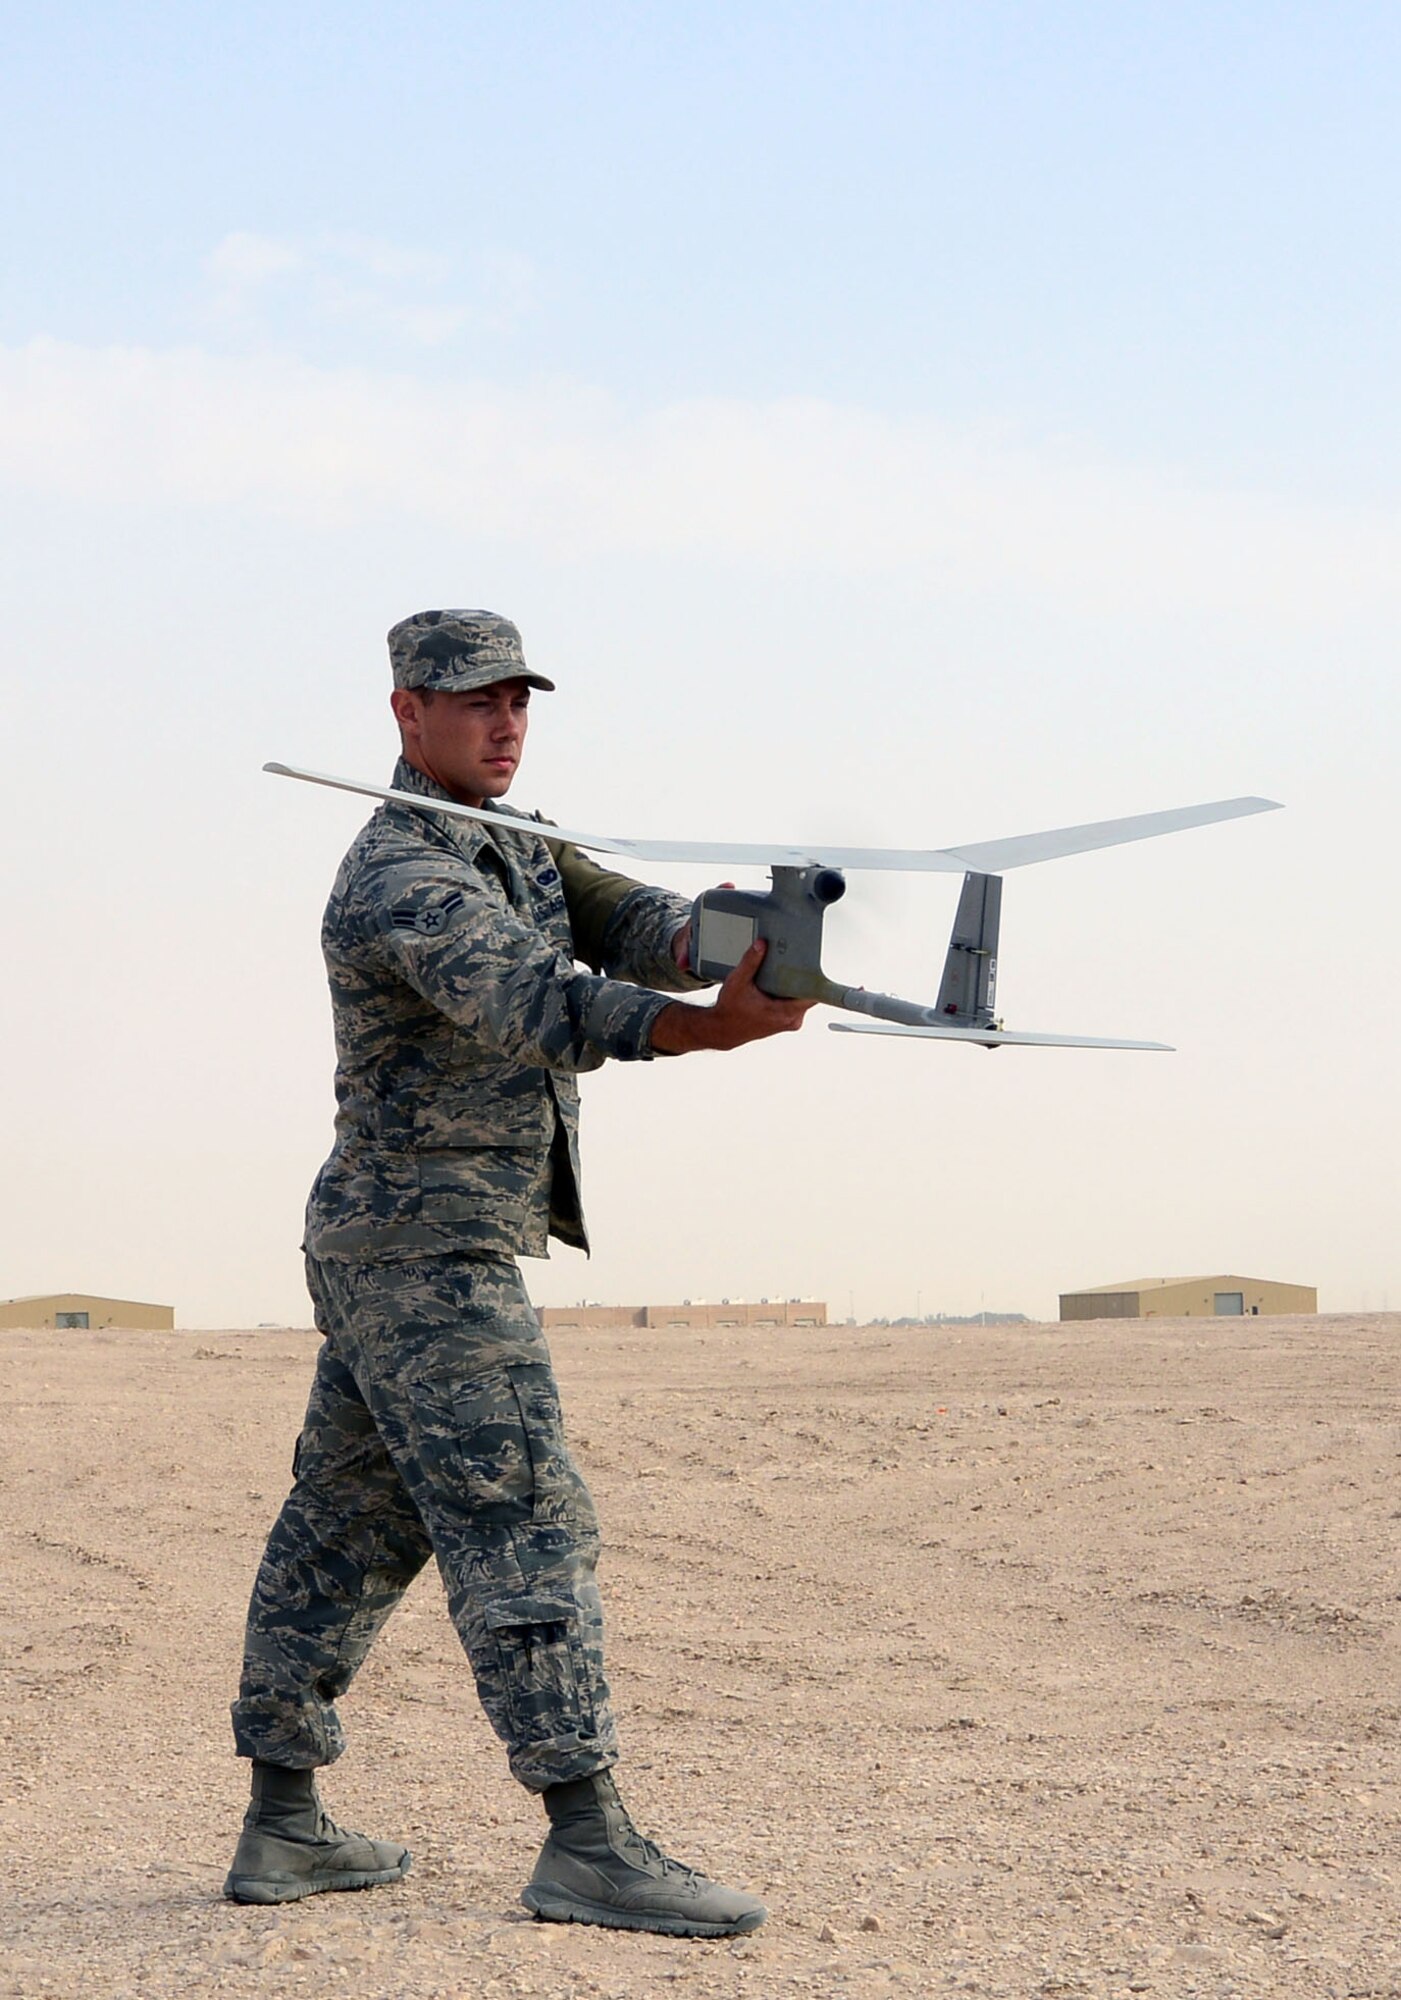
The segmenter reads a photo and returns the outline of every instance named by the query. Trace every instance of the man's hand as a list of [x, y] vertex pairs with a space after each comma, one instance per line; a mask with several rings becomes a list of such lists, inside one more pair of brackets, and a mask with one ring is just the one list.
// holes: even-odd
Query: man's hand
[[761, 991], [754, 983], [767, 947], [762, 939], [752, 944], [721, 986], [713, 1004], [704, 1008], [674, 1001], [656, 1016], [652, 1030], [652, 1048], [658, 1054], [681, 1054], [704, 1050], [730, 1050], [773, 1035], [799, 1030], [814, 1001], [778, 999]]

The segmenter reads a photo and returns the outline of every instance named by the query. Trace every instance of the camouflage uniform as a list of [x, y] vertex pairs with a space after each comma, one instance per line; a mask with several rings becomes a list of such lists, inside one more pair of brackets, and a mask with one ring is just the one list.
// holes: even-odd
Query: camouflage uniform
[[[335, 1705], [407, 1584], [433, 1554], [486, 1711], [520, 1780], [537, 1790], [607, 1768], [617, 1753], [603, 1668], [595, 1512], [566, 1446], [549, 1353], [514, 1258], [546, 1254], [548, 1235], [587, 1248], [579, 1190], [577, 1075], [608, 1059], [649, 1060], [652, 1023], [672, 991], [698, 984], [676, 967], [670, 941], [690, 911], [684, 899], [599, 869], [570, 845], [391, 804], [378, 811], [351, 847], [332, 891], [323, 929], [338, 1049], [336, 1141], [308, 1202], [307, 1275], [324, 1344], [294, 1464], [294, 1486], [274, 1526], [253, 1591], [234, 1729], [239, 1754], [300, 1769], [333, 1761], [344, 1745]], [[394, 787], [443, 799], [437, 785], [401, 760]]]

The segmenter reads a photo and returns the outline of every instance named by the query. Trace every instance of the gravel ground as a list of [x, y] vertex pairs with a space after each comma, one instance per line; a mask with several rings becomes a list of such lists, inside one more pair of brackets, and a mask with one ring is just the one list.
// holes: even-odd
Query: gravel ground
[[751, 1940], [699, 1944], [536, 1924], [517, 1905], [543, 1826], [538, 1804], [514, 1786], [479, 1710], [434, 1575], [419, 1579], [343, 1707], [352, 1746], [323, 1787], [338, 1818], [413, 1845], [414, 1870], [402, 1885], [267, 1912], [220, 1900], [247, 1783], [227, 1731], [243, 1609], [264, 1534], [279, 1505], [315, 1350], [310, 1334], [0, 1333], [0, 1985], [6, 1999], [265, 1994], [643, 2000], [643, 1996], [1268, 1996], [1273, 2000], [1401, 1997], [1401, 1683], [1397, 1675], [1401, 1315], [990, 1328], [559, 1335], [555, 1345], [576, 1450], [600, 1502], [624, 1789], [638, 1820], [682, 1857], [766, 1896], [772, 1920]]

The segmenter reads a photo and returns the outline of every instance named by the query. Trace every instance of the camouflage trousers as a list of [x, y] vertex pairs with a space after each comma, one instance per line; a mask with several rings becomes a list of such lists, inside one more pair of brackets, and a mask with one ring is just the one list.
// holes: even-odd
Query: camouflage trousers
[[293, 1464], [294, 1486], [271, 1533], [252, 1592], [234, 1731], [238, 1754], [300, 1769], [333, 1762], [345, 1745], [335, 1706], [406, 1587], [432, 1554], [487, 1717], [507, 1747], [514, 1776], [535, 1790], [595, 1772], [616, 1761], [617, 1747], [603, 1667], [601, 1602], [594, 1578], [599, 1536], [592, 1500], [568, 1452], [549, 1351], [513, 1260], [440, 1258], [410, 1263], [358, 1264], [308, 1258], [308, 1279], [324, 1344]]

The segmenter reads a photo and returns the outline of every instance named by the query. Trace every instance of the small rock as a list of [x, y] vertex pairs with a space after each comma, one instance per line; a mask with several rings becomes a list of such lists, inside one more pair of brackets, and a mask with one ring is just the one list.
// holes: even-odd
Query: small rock
[[844, 1941], [842, 1937], [829, 1923], [824, 1923], [818, 1934], [818, 1941], [827, 1944], [838, 1944]]
[[859, 1929], [864, 1932], [879, 1932], [882, 1928], [879, 1918], [873, 1914], [867, 1914], [860, 1919]]
[[1175, 1947], [1172, 1953], [1172, 1961], [1178, 1965], [1204, 1967], [1215, 1963], [1217, 1954], [1211, 1947], [1198, 1943], [1187, 1943]]

